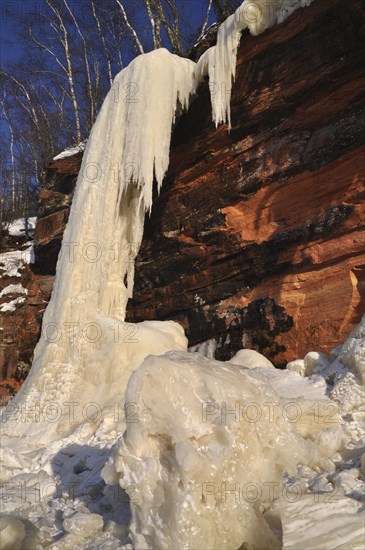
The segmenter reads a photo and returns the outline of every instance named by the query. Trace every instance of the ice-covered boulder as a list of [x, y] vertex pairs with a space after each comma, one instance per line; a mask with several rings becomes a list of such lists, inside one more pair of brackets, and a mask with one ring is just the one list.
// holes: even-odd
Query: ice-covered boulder
[[[265, 368], [249, 370], [230, 363], [223, 363], [183, 352], [171, 352], [162, 357], [148, 357], [143, 364], [129, 379], [125, 400], [136, 403], [139, 413], [137, 420], [128, 424], [125, 436], [116, 447], [113, 458], [105, 467], [102, 474], [107, 483], [113, 484], [119, 479], [121, 485], [130, 495], [133, 513], [132, 536], [135, 548], [184, 548], [189, 549], [238, 548], [244, 543], [250, 548], [280, 548], [275, 535], [261, 514], [269, 505], [272, 491], [281, 487], [283, 471], [294, 472], [298, 463], [314, 465], [323, 462], [319, 448], [316, 444], [303, 438], [296, 429], [297, 425], [287, 406], [287, 400], [281, 398], [264, 375], [274, 370]], [[307, 386], [301, 378], [293, 373], [293, 378]], [[286, 397], [291, 395], [286, 384]]]

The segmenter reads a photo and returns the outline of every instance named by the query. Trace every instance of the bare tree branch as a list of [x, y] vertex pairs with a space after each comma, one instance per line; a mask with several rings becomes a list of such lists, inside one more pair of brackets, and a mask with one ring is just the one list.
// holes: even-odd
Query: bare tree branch
[[123, 4], [119, 1], [121, 0], [116, 0], [116, 2], [119, 7], [121, 11], [126, 25], [138, 49], [140, 54], [144, 54], [144, 50], [141, 43], [135, 30], [130, 23], [126, 13]]

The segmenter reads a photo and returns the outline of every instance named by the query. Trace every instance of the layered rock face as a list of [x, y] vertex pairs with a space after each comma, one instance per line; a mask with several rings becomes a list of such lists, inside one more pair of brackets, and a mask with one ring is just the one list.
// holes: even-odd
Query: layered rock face
[[215, 337], [221, 345], [216, 352], [216, 359], [227, 359], [243, 345], [259, 350], [278, 366], [313, 349], [328, 351], [339, 343], [360, 320], [365, 279], [363, 194], [364, 148], [361, 144], [364, 119], [364, 83], [361, 67], [362, 40], [364, 24], [360, 1], [322, 1], [295, 13], [284, 23], [255, 38], [245, 33], [241, 39], [232, 98], [232, 129], [229, 134], [225, 125], [215, 129], [211, 117], [208, 84], [200, 86], [196, 100], [175, 129], [169, 171], [160, 197], [156, 199], [151, 218], [147, 221], [144, 239], [136, 266], [135, 294], [129, 308], [129, 319], [176, 319], [185, 326], [191, 345]]
[[[360, 320], [364, 305], [365, 274], [363, 197], [364, 193], [364, 148], [362, 144], [365, 99], [362, 60], [364, 52], [364, 19], [361, 0], [323, 0], [296, 12], [285, 22], [256, 37], [243, 33], [238, 56], [236, 78], [231, 101], [232, 128], [229, 133], [226, 126], [215, 127], [212, 122], [208, 82], [202, 84], [188, 112], [180, 118], [174, 130], [169, 169], [160, 197], [155, 196], [152, 214], [146, 221], [143, 243], [136, 264], [134, 297], [129, 304], [127, 320], [172, 319], [182, 323], [191, 346], [213, 338], [217, 341], [216, 359], [227, 360], [243, 346], [258, 350], [279, 366], [316, 348], [326, 352], [345, 339], [350, 331]], [[14, 374], [19, 357], [28, 364], [40, 330], [41, 316], [51, 292], [56, 263], [82, 154], [51, 162], [40, 197], [40, 207], [35, 239], [35, 263], [29, 276], [29, 293], [16, 326], [10, 352], [3, 340], [3, 354], [8, 360], [7, 378]], [[210, 83], [214, 90], [224, 93], [225, 83]]]

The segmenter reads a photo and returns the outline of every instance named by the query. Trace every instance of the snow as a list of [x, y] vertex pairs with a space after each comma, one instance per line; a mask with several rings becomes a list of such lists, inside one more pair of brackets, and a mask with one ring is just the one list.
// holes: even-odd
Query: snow
[[[229, 100], [240, 32], [246, 24], [254, 35], [288, 16], [289, 12], [310, 2], [287, 0], [270, 3], [247, 0], [221, 28], [217, 47], [208, 51], [197, 65], [161, 49], [137, 58], [117, 76], [92, 130], [85, 152], [58, 263], [53, 293], [43, 319], [42, 331], [30, 373], [22, 388], [2, 413], [1, 474], [2, 478], [0, 535], [2, 547], [70, 549], [131, 548], [130, 534], [135, 548], [238, 548], [244, 541], [249, 548], [296, 548], [307, 539], [317, 547], [326, 544], [321, 522], [331, 530], [330, 543], [337, 544], [333, 527], [339, 526], [338, 542], [355, 548], [361, 534], [357, 514], [364, 495], [364, 390], [360, 383], [364, 370], [365, 320], [328, 359], [314, 352], [297, 364], [299, 372], [277, 371], [260, 355], [244, 349], [226, 364], [187, 351], [187, 340], [181, 326], [171, 321], [124, 322], [127, 301], [133, 291], [134, 261], [141, 242], [145, 213], [151, 210], [154, 177], [159, 191], [168, 166], [172, 124], [179, 109], [186, 108], [202, 74], [209, 73], [211, 85], [225, 82], [225, 101], [212, 93], [213, 121], [230, 123]], [[24, 261], [20, 252], [10, 252], [0, 256], [1, 275], [18, 276]], [[340, 489], [341, 505], [329, 507], [317, 500]], [[262, 18], [251, 18], [249, 9], [263, 9]], [[203, 348], [212, 355], [214, 341]], [[298, 514], [303, 513], [303, 523], [298, 525]], [[32, 246], [25, 250], [30, 262]], [[351, 529], [345, 525], [351, 514]]]
[[53, 160], [60, 160], [74, 155], [85, 150], [87, 142], [87, 140], [85, 140], [74, 146], [68, 148], [54, 157]]
[[28, 294], [28, 290], [24, 288], [21, 284], [11, 284], [7, 286], [0, 292], [0, 297], [1, 297], [8, 294]]
[[25, 264], [34, 263], [34, 255], [33, 244], [28, 244], [25, 249], [1, 253], [0, 256], [0, 277], [21, 277], [20, 270], [24, 268]]
[[15, 311], [17, 306], [20, 305], [25, 302], [25, 298], [23, 297], [18, 297], [8, 302], [4, 303], [0, 305], [0, 312], [4, 313], [5, 312], [11, 312]]
[[[28, 290], [24, 288], [21, 284], [10, 284], [3, 289], [0, 293], [0, 298], [6, 295], [23, 294], [28, 294]], [[0, 312], [10, 312], [15, 311], [17, 306], [25, 302], [25, 297], [17, 297], [9, 302], [4, 303], [0, 305]]]
[[[25, 218], [20, 218], [10, 223], [8, 229], [10, 235], [13, 236], [24, 236], [25, 234]], [[31, 217], [27, 219], [28, 226], [28, 230], [29, 234], [35, 233], [34, 232], [37, 218], [35, 217]]]

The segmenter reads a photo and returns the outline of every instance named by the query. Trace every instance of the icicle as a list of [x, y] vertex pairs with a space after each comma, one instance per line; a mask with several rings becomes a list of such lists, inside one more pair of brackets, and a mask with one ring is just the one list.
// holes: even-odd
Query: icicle
[[217, 45], [212, 47], [203, 54], [198, 62], [196, 70], [196, 77], [199, 82], [208, 73], [212, 107], [212, 116], [216, 127], [221, 123], [227, 123], [229, 130], [231, 127], [231, 116], [230, 105], [232, 86], [235, 77], [237, 52], [242, 31], [247, 27], [251, 34], [256, 36], [277, 23], [281, 23], [298, 8], [310, 5], [315, 0], [274, 0], [270, 1], [264, 0], [247, 0], [218, 28]]

